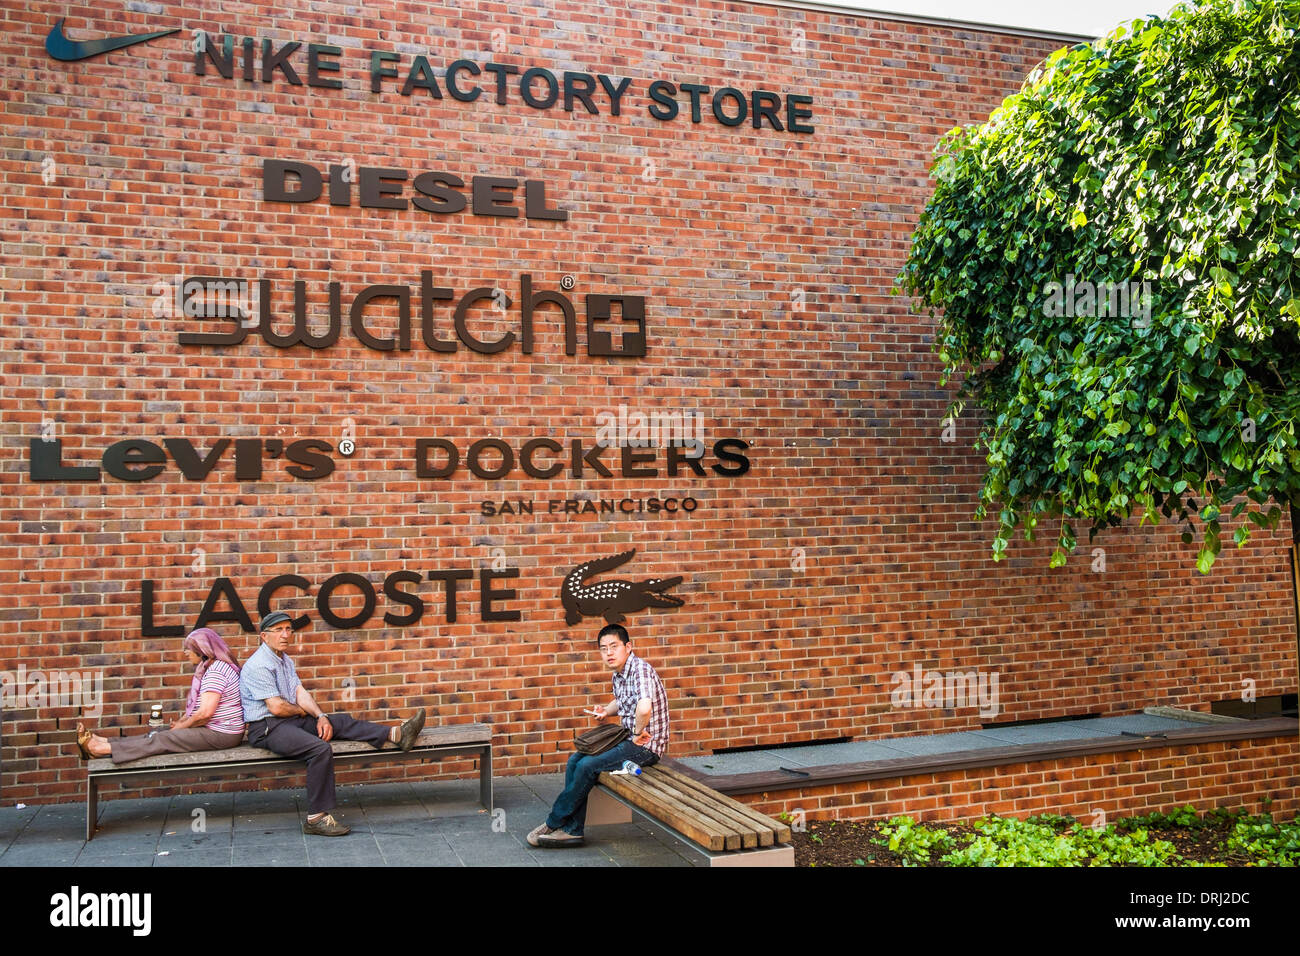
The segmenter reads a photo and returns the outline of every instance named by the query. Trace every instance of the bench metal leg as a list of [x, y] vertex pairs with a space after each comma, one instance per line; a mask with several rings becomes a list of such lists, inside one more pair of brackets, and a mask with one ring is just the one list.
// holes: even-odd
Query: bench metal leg
[[633, 819], [632, 809], [628, 805], [611, 794], [602, 786], [595, 786], [588, 795], [585, 822], [587, 827], [630, 823]]
[[88, 775], [86, 830], [86, 842], [92, 840], [95, 833], [97, 821], [97, 785], [93, 776]]
[[493, 802], [492, 759], [491, 745], [487, 744], [483, 749], [480, 759], [480, 799], [482, 806], [490, 812], [494, 809]]
[[795, 865], [793, 845], [788, 843], [765, 848], [736, 851], [726, 854], [708, 854], [709, 867], [791, 867]]

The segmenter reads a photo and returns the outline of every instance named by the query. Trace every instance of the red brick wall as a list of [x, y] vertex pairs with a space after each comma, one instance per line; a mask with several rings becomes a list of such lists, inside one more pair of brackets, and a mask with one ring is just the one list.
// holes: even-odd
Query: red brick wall
[[1021, 818], [1040, 813], [1054, 813], [1092, 820], [1101, 810], [1109, 820], [1191, 805], [1202, 812], [1219, 807], [1248, 809], [1251, 813], [1273, 812], [1277, 819], [1289, 819], [1300, 810], [1300, 777], [1296, 769], [1300, 746], [1294, 738], [1254, 739], [1036, 761], [993, 768], [978, 768], [758, 794], [740, 794], [735, 797], [770, 815], [802, 810], [806, 819], [865, 819], [909, 815], [921, 821], [974, 819], [991, 813]]
[[[594, 650], [595, 620], [566, 630], [557, 589], [569, 567], [634, 546], [639, 554], [616, 577], [684, 576], [681, 610], [645, 612], [629, 620], [637, 649], [660, 669], [673, 704], [674, 754], [805, 739], [969, 729], [981, 721], [975, 709], [911, 710], [891, 707], [889, 674], [913, 666], [999, 672], [1002, 720], [1132, 711], [1153, 702], [1204, 708], [1254, 680], [1260, 696], [1295, 687], [1295, 629], [1282, 531], [1223, 554], [1211, 577], [1199, 576], [1173, 528], [1130, 528], [1105, 536], [1106, 572], [1092, 572], [1086, 547], [1065, 570], [1047, 570], [1048, 546], [1016, 544], [1000, 565], [988, 558], [994, 524], [972, 522], [980, 471], [974, 414], [962, 418], [955, 443], [939, 440], [948, 390], [938, 388], [930, 325], [889, 292], [927, 192], [931, 149], [946, 128], [981, 120], [1055, 44], [1045, 40], [744, 4], [633, 3], [392, 5], [383, 10], [325, 3], [138, 13], [38, 2], [5, 11], [0, 45], [4, 114], [0, 465], [0, 637], [5, 669], [93, 668], [106, 676], [105, 726], [137, 727], [151, 702], [176, 702], [187, 686], [172, 640], [141, 636], [139, 580], [156, 581], [158, 623], [191, 627], [215, 577], [230, 577], [253, 616], [260, 584], [278, 574], [361, 573], [377, 586], [390, 571], [490, 567], [495, 553], [517, 568], [519, 622], [481, 622], [469, 591], [454, 625], [441, 620], [437, 585], [420, 586], [429, 608], [420, 626], [333, 631], [317, 620], [313, 599], [282, 590], [278, 605], [313, 617], [296, 652], [300, 670], [323, 701], [387, 719], [423, 703], [442, 721], [493, 721], [505, 773], [558, 768], [579, 708], [609, 688]], [[551, 290], [572, 274], [577, 302], [588, 292], [646, 296], [650, 350], [641, 360], [566, 356], [548, 310], [533, 354], [369, 350], [347, 328], [333, 348], [278, 350], [254, 333], [239, 347], [181, 347], [176, 335], [196, 322], [154, 316], [154, 283], [212, 271], [272, 279], [281, 316], [295, 278], [308, 283], [309, 313], [321, 322], [331, 279], [350, 297], [372, 282], [416, 285], [423, 267], [457, 292], [500, 284], [516, 299], [522, 273]], [[741, 477], [480, 479], [417, 480], [411, 464], [415, 438], [594, 439], [596, 412], [623, 404], [700, 413], [707, 442], [734, 435], [749, 443], [750, 472]], [[263, 202], [258, 177], [265, 157], [544, 180], [567, 223]], [[34, 483], [28, 476], [28, 441], [57, 436], [70, 463], [93, 463], [115, 440], [187, 438], [204, 450], [221, 438], [339, 440], [351, 417], [359, 450], [322, 481], [294, 481], [272, 460], [262, 482], [235, 481], [230, 452], [205, 482], [184, 481], [173, 467], [148, 482]], [[370, 93], [361, 48], [398, 48], [442, 65], [458, 57], [632, 77], [622, 117], [495, 104]], [[187, 45], [192, 30], [343, 45], [346, 92], [195, 76]], [[657, 78], [813, 95], [814, 135], [649, 119], [645, 87]], [[0, 785], [4, 801], [74, 800], [83, 776], [67, 749], [78, 710], [37, 706], [5, 713]], [[599, 497], [694, 495], [701, 506], [690, 518], [480, 517], [480, 500], [563, 498], [584, 493]], [[60, 16], [76, 40], [181, 26], [182, 34], [75, 64], [49, 60], [42, 39]], [[473, 328], [484, 338], [519, 325], [478, 309]], [[377, 331], [396, 324], [391, 301], [370, 312]], [[219, 626], [242, 657], [257, 637]]]

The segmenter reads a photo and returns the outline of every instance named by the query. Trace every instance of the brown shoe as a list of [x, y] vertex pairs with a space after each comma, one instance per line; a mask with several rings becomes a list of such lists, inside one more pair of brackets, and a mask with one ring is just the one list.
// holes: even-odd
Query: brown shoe
[[87, 746], [91, 739], [92, 733], [86, 729], [83, 723], [77, 723], [77, 735], [76, 742], [82, 759], [88, 761], [94, 758]]
[[533, 829], [527, 836], [526, 840], [528, 844], [534, 847], [540, 847], [539, 837], [551, 834], [555, 832], [544, 823]]
[[413, 746], [425, 724], [426, 713], [424, 708], [420, 708], [414, 715], [403, 723], [400, 728], [400, 736], [397, 745], [402, 751], [409, 751]]
[[552, 830], [548, 833], [539, 835], [537, 845], [543, 848], [552, 848], [575, 847], [584, 845], [584, 837], [561, 830]]
[[338, 823], [332, 815], [327, 813], [314, 821], [308, 820], [305, 824], [303, 830], [304, 834], [334, 837], [348, 835], [351, 827]]

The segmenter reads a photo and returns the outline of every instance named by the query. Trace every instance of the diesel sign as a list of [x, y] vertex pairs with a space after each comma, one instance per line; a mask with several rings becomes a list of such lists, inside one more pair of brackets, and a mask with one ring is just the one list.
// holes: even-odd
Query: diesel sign
[[[335, 206], [352, 206], [355, 185], [360, 207], [404, 210], [408, 208], [408, 200], [402, 194], [409, 173], [399, 169], [359, 167], [350, 164], [330, 165], [324, 175], [316, 166], [302, 162], [268, 159], [263, 163], [263, 199], [268, 202], [311, 203], [321, 197], [328, 176], [328, 202]], [[476, 176], [470, 180], [470, 201], [459, 191], [466, 186], [462, 178], [447, 172], [430, 171], [417, 174], [411, 182], [412, 195], [409, 205], [428, 213], [451, 214], [464, 211], [468, 205], [473, 215], [516, 219], [520, 214], [515, 198], [520, 182], [515, 178]], [[544, 182], [524, 181], [524, 218], [563, 221], [568, 219], [568, 211], [547, 207]]]

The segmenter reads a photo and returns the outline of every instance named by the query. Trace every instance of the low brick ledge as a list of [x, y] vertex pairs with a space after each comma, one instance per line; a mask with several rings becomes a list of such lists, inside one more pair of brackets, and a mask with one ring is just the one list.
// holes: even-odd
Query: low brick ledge
[[801, 768], [803, 772], [798, 774], [780, 771], [768, 771], [734, 774], [707, 774], [671, 758], [664, 758], [664, 763], [720, 792], [732, 795], [770, 792], [861, 781], [907, 777], [957, 770], [991, 767], [1096, 754], [1179, 747], [1204, 743], [1267, 738], [1296, 737], [1300, 729], [1300, 722], [1291, 718], [1276, 717], [1127, 736], [1110, 736], [989, 748]]

